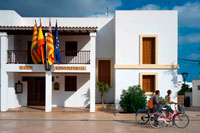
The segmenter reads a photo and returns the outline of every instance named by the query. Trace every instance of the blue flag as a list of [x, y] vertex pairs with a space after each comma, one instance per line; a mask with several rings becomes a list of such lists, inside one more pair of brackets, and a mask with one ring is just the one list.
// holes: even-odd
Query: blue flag
[[61, 59], [60, 48], [59, 35], [57, 25], [57, 20], [56, 22], [56, 26], [55, 30], [56, 34], [55, 45], [54, 44], [55, 49], [54, 47], [55, 51], [55, 59], [58, 64], [61, 64]]

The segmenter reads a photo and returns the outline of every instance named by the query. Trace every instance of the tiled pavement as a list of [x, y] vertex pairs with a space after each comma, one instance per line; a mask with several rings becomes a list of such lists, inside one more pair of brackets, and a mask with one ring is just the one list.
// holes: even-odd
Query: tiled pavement
[[80, 133], [78, 132], [85, 133], [102, 133], [115, 132], [119, 133], [130, 132], [165, 132], [196, 133], [200, 133], [200, 111], [189, 111], [185, 112], [190, 116], [190, 123], [188, 127], [184, 129], [179, 129], [173, 126], [164, 127], [160, 129], [153, 129], [149, 124], [143, 125], [138, 125], [135, 121], [135, 114], [127, 114], [108, 112], [102, 112], [98, 111], [95, 113], [89, 113], [88, 109], [74, 108], [70, 108], [64, 109], [60, 108], [56, 108], [52, 113], [46, 113], [41, 110], [40, 111], [26, 110], [22, 111], [22, 110], [6, 112], [0, 112], [0, 133], [12, 133], [17, 132], [22, 133], [41, 133], [45, 132], [50, 133], [71, 133], [75, 132]]

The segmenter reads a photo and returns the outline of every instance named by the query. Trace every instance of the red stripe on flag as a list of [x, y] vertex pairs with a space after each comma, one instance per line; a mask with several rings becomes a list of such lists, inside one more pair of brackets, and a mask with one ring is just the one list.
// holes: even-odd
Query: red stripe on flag
[[49, 44], [53, 44], [53, 42], [51, 40], [47, 39], [47, 41]]
[[40, 39], [39, 41], [38, 39], [38, 46], [46, 45], [45, 44], [45, 43], [44, 39]]

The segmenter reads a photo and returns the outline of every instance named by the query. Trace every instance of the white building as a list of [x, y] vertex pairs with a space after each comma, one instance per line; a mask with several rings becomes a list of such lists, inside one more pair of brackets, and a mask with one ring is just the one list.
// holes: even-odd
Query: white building
[[[52, 65], [51, 71], [45, 71], [43, 64], [33, 64], [31, 59], [30, 52], [33, 30], [35, 19], [39, 24], [39, 18], [22, 17], [14, 11], [5, 10], [0, 12], [0, 29], [1, 61], [1, 80], [0, 111], [6, 111], [10, 108], [14, 108], [22, 106], [39, 105], [45, 105], [45, 111], [50, 112], [54, 106], [73, 107], [85, 107], [90, 106], [90, 111], [95, 113], [95, 103], [100, 103], [100, 95], [96, 86], [96, 81], [102, 81], [110, 84], [112, 90], [105, 94], [105, 103], [115, 103], [117, 109], [119, 109], [119, 102], [122, 89], [126, 89], [130, 86], [140, 84], [143, 90], [149, 95], [155, 90], [159, 89], [161, 92], [161, 96], [165, 96], [168, 89], [172, 89], [173, 94], [171, 99], [176, 100], [177, 96], [177, 45], [178, 32], [177, 11], [116, 11], [114, 18], [50, 18], [53, 26], [57, 19], [59, 28], [62, 62], [60, 65], [56, 64]], [[41, 18], [42, 22], [43, 30], [46, 33], [48, 29], [49, 18]], [[15, 85], [19, 80], [23, 87], [23, 93], [15, 93]], [[58, 91], [54, 86], [59, 84]], [[73, 53], [69, 53], [65, 51], [76, 51]]]
[[193, 79], [192, 82], [193, 86], [192, 91], [192, 105], [195, 106], [200, 106], [200, 79]]

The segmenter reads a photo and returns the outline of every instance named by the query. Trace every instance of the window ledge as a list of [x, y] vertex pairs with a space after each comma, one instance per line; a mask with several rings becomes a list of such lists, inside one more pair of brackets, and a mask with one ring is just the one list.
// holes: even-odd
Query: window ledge
[[113, 67], [116, 69], [179, 69], [179, 65], [178, 64], [176, 65], [162, 65], [152, 64], [148, 64], [134, 65], [119, 65], [117, 64]]

